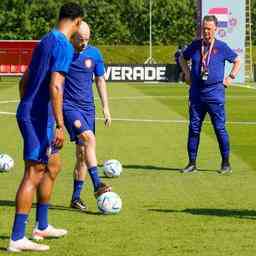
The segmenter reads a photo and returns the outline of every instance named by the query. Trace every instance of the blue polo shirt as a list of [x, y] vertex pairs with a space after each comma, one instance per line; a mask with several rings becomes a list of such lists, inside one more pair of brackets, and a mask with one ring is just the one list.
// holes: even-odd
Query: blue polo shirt
[[202, 60], [201, 55], [202, 39], [193, 41], [184, 51], [183, 54], [184, 60], [192, 60], [191, 75], [192, 83], [190, 89], [190, 101], [193, 102], [201, 102], [199, 101], [225, 103], [225, 89], [223, 83], [225, 72], [225, 62], [227, 61], [231, 63], [236, 59], [237, 55], [225, 42], [215, 39], [212, 51], [208, 68], [208, 79], [205, 81], [201, 79], [201, 70]]
[[73, 47], [64, 34], [59, 31], [54, 29], [43, 37], [40, 42], [34, 50], [31, 62], [29, 66], [29, 78], [27, 83], [24, 97], [22, 98], [17, 110], [17, 118], [24, 120], [32, 120], [54, 124], [54, 120], [50, 98], [49, 86], [52, 72], [60, 72], [66, 74], [71, 63], [74, 51]]
[[64, 110], [77, 109], [87, 111], [94, 110], [94, 105], [93, 86], [93, 76], [103, 76], [105, 73], [105, 68], [103, 59], [101, 54], [99, 50], [95, 47], [88, 45], [83, 51], [79, 53], [75, 53], [68, 73], [66, 77], [64, 91]]

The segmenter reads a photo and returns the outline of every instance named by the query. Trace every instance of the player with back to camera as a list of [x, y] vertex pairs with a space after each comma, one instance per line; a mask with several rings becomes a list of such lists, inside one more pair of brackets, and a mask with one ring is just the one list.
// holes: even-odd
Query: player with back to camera
[[63, 229], [58, 229], [48, 224], [48, 209], [55, 179], [60, 169], [60, 157], [58, 151], [63, 145], [64, 141], [64, 126], [62, 109], [64, 80], [69, 68], [73, 56], [74, 50], [72, 44], [68, 41], [74, 33], [77, 32], [83, 17], [83, 11], [80, 6], [74, 3], [66, 3], [61, 7], [57, 27], [43, 37], [40, 42], [34, 50], [31, 62], [20, 82], [20, 96], [21, 100], [17, 110], [17, 120], [24, 142], [24, 150], [25, 172], [16, 195], [16, 212], [10, 241], [7, 250], [14, 252], [18, 252], [26, 250], [39, 251], [44, 251], [49, 250], [49, 245], [39, 244], [31, 241], [25, 237], [25, 230], [29, 212], [30, 212], [34, 195], [37, 194], [36, 219], [36, 225], [33, 231], [32, 238], [39, 240], [49, 237], [60, 237], [67, 234], [67, 230]]
[[95, 109], [93, 91], [93, 75], [95, 75], [95, 80], [98, 93], [100, 98], [104, 116], [105, 124], [108, 128], [111, 123], [111, 117], [109, 109], [108, 98], [105, 79], [104, 80], [105, 70], [102, 55], [98, 49], [88, 44], [90, 37], [90, 29], [87, 23], [82, 22], [79, 30], [72, 40], [75, 50], [74, 57], [65, 81], [64, 98], [63, 111], [64, 109], [64, 119], [65, 125], [69, 133], [71, 141], [75, 141], [76, 145], [76, 162], [74, 170], [74, 179], [73, 192], [71, 202], [71, 207], [84, 211], [87, 209], [86, 204], [81, 200], [80, 196], [84, 183], [87, 169], [93, 183], [95, 198], [105, 192], [111, 191], [111, 187], [101, 182], [98, 172], [96, 153], [95, 120]]
[[[227, 89], [239, 72], [240, 64], [240, 60], [238, 56], [226, 43], [215, 38], [215, 33], [217, 29], [217, 18], [214, 16], [205, 16], [202, 25], [202, 34], [203, 38], [192, 42], [185, 50], [180, 58], [180, 63], [185, 75], [185, 81], [190, 85], [189, 102], [189, 131], [187, 148], [189, 157], [189, 164], [181, 171], [184, 173], [190, 173], [196, 171], [196, 161], [202, 124], [207, 113], [209, 114], [218, 142], [222, 159], [220, 170], [218, 171], [220, 174], [231, 173], [231, 168], [229, 156], [230, 154], [230, 147], [228, 134], [225, 127], [225, 86]], [[226, 61], [233, 63], [232, 68], [228, 76], [224, 77], [225, 65]], [[190, 72], [187, 61], [192, 59], [192, 67]]]

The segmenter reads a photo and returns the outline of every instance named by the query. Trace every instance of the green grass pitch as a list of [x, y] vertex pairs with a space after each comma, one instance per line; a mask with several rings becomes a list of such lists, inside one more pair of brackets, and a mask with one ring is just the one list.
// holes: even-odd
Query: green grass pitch
[[[187, 155], [186, 151], [188, 106], [187, 87], [182, 85], [134, 84], [109, 84], [110, 105], [113, 121], [111, 128], [104, 128], [102, 119], [97, 121], [97, 153], [100, 166], [106, 159], [119, 159], [123, 165], [123, 172], [119, 178], [113, 179], [103, 178], [105, 182], [112, 184], [113, 190], [121, 196], [123, 203], [123, 208], [119, 215], [105, 216], [98, 213], [92, 191], [92, 187], [89, 178], [82, 195], [89, 207], [89, 213], [80, 213], [69, 208], [72, 186], [72, 172], [74, 161], [74, 145], [67, 141], [62, 151], [63, 167], [56, 184], [49, 213], [49, 222], [59, 227], [67, 228], [69, 233], [64, 239], [44, 241], [52, 248], [42, 255], [103, 256], [133, 256], [137, 255], [154, 256], [166, 255], [179, 256], [251, 256], [256, 254], [256, 116], [255, 112], [256, 90], [237, 87], [227, 88], [227, 127], [231, 140], [233, 175], [221, 176], [216, 172], [220, 166], [220, 157], [216, 139], [211, 124], [206, 121], [203, 127], [199, 152], [198, 165], [201, 171], [188, 175], [183, 175], [178, 172], [187, 162]], [[15, 209], [14, 204], [15, 193], [23, 173], [22, 142], [16, 123], [14, 113], [17, 106], [17, 82], [13, 80], [0, 82], [0, 152], [9, 154], [15, 159], [15, 167], [8, 173], [0, 173], [0, 255], [6, 255], [5, 249], [8, 244]], [[30, 236], [34, 223], [35, 208], [31, 211], [26, 235]], [[102, 117], [98, 99], [96, 99], [98, 117]], [[41, 255], [40, 253], [24, 253], [21, 255]]]

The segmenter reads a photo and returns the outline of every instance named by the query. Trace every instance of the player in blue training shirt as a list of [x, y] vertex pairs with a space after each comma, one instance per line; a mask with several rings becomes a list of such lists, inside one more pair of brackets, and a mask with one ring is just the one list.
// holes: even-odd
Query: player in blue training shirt
[[71, 207], [79, 209], [83, 211], [86, 210], [86, 204], [80, 199], [80, 194], [83, 187], [87, 168], [94, 187], [95, 196], [97, 197], [104, 192], [111, 191], [111, 187], [101, 182], [98, 173], [97, 166], [96, 149], [95, 126], [95, 109], [93, 91], [93, 76], [95, 75], [96, 86], [100, 97], [106, 126], [110, 126], [111, 122], [111, 118], [108, 103], [108, 99], [105, 80], [104, 78], [105, 70], [103, 59], [98, 49], [88, 44], [90, 33], [89, 26], [83, 21], [80, 28], [73, 41], [73, 44], [76, 50], [69, 72], [66, 77], [64, 93], [64, 119], [65, 125], [69, 133], [71, 141], [75, 141], [76, 145], [76, 164], [74, 170], [74, 188], [71, 203]]
[[[205, 16], [203, 20], [202, 33], [203, 37], [202, 39], [193, 41], [185, 50], [180, 58], [180, 62], [184, 73], [186, 82], [190, 85], [190, 93], [189, 98], [190, 102], [189, 109], [190, 117], [188, 143], [187, 148], [188, 146], [189, 163], [182, 171], [183, 173], [187, 173], [196, 171], [196, 161], [202, 124], [206, 114], [208, 113], [212, 122], [219, 145], [222, 159], [221, 167], [218, 173], [226, 173], [231, 172], [231, 167], [229, 159], [230, 150], [229, 139], [225, 126], [225, 110], [224, 106], [225, 102], [225, 87], [229, 86], [238, 73], [240, 68], [240, 60], [236, 53], [225, 43], [215, 38], [215, 33], [217, 29], [217, 18], [214, 16]], [[225, 64], [225, 60], [233, 63], [232, 69], [229, 75], [224, 78]], [[188, 60], [192, 60], [192, 67], [190, 72], [187, 62]]]
[[64, 78], [68, 71], [74, 52], [73, 47], [69, 40], [74, 33], [78, 31], [83, 15], [83, 11], [80, 6], [74, 3], [67, 3], [62, 6], [60, 10], [59, 19], [57, 27], [44, 36], [34, 51], [31, 62], [20, 83], [20, 94], [21, 100], [17, 110], [17, 120], [24, 142], [24, 150], [25, 172], [22, 180], [16, 195], [16, 212], [10, 241], [8, 250], [14, 252], [19, 252], [24, 250], [41, 251], [49, 250], [49, 246], [32, 242], [25, 237], [25, 229], [29, 212], [30, 212], [34, 195], [37, 194], [36, 225], [33, 231], [32, 238], [39, 240], [49, 237], [60, 237], [66, 235], [67, 231], [63, 229], [58, 229], [48, 224], [48, 212], [49, 202], [55, 178], [60, 169], [60, 161], [58, 150], [63, 146], [64, 138], [64, 125], [62, 107]]

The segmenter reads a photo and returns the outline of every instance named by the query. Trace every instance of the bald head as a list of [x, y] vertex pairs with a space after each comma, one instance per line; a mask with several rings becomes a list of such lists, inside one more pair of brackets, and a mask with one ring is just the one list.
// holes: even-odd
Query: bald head
[[80, 25], [79, 29], [73, 41], [73, 44], [76, 50], [78, 51], [82, 51], [87, 45], [89, 41], [90, 37], [90, 30], [89, 26], [86, 22], [82, 21]]
[[90, 36], [90, 30], [89, 26], [86, 22], [82, 21], [78, 31], [78, 36], [79, 34], [80, 38], [83, 38], [89, 40]]

